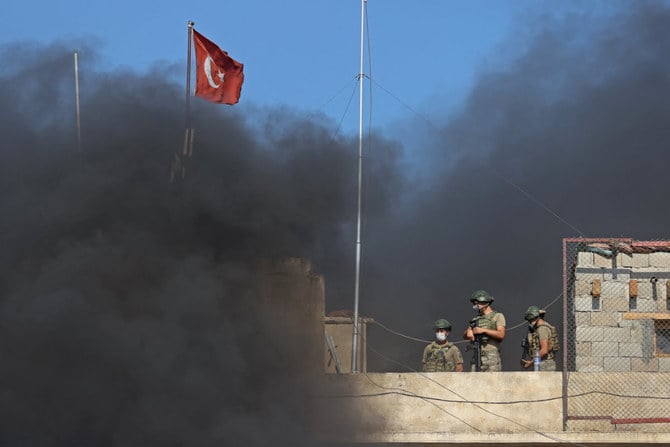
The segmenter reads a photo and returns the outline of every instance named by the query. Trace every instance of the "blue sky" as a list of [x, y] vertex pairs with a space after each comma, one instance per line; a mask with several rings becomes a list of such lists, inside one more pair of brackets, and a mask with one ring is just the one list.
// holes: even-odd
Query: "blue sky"
[[[212, 2], [171, 0], [159, 2], [133, 1], [66, 0], [51, 2], [42, 0], [35, 2], [11, 2], [3, 6], [4, 23], [0, 31], [0, 44], [27, 40], [47, 43], [58, 40], [93, 43], [101, 52], [99, 71], [126, 69], [141, 72], [150, 71], [185, 82], [187, 20], [193, 20], [197, 29], [245, 65], [246, 79], [239, 108], [275, 106], [287, 106], [306, 111], [321, 110], [349, 130], [355, 129], [358, 122], [358, 105], [356, 83], [359, 61], [361, 2], [357, 0], [309, 0]], [[596, 10], [602, 2], [555, 2], [520, 0], [480, 0], [458, 1], [434, 0], [368, 0], [367, 5], [369, 29], [365, 73], [373, 78], [373, 126], [388, 127], [409, 114], [428, 116], [455, 106], [466, 94], [478, 70], [494, 66], [521, 49], [508, 38], [514, 30], [517, 34], [537, 14], [555, 15], [563, 12]], [[88, 55], [79, 53], [83, 64]]]
[[[3, 15], [8, 18], [0, 31], [0, 46], [29, 41], [47, 44], [58, 41], [76, 48], [95, 47], [98, 54], [93, 65], [97, 71], [127, 70], [168, 78], [181, 85], [186, 85], [187, 21], [194, 20], [196, 29], [245, 65], [245, 80], [240, 101], [229, 113], [255, 117], [259, 115], [246, 112], [271, 107], [285, 107], [308, 113], [323, 113], [348, 135], [358, 132], [358, 82], [360, 50], [361, 0], [299, 0], [267, 1], [248, 0], [222, 3], [168, 0], [160, 2], [135, 1], [67, 0], [52, 2], [38, 0], [32, 3], [16, 1], [3, 5]], [[435, 131], [447, 125], [449, 117], [456, 114], [483, 73], [505, 71], [536, 37], [534, 33], [546, 23], [569, 17], [569, 22], [588, 28], [597, 22], [588, 18], [606, 16], [620, 8], [633, 8], [627, 0], [421, 0], [367, 0], [364, 71], [374, 82], [365, 81], [364, 123], [401, 142], [412, 163], [421, 164], [424, 142], [441, 136]], [[93, 56], [80, 51], [80, 67], [90, 66]], [[428, 136], [421, 141], [416, 135], [423, 132]]]

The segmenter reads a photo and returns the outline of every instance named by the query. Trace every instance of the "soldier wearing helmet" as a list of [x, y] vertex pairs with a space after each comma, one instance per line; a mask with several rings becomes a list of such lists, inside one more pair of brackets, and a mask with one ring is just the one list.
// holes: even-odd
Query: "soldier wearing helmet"
[[463, 372], [463, 358], [460, 349], [455, 345], [447, 341], [447, 337], [452, 328], [451, 324], [445, 319], [439, 319], [434, 323], [435, 336], [435, 340], [424, 348], [422, 363], [424, 372], [450, 372], [454, 371], [459, 372]]
[[525, 313], [524, 317], [528, 324], [528, 333], [524, 342], [524, 346], [528, 346], [530, 359], [522, 358], [521, 363], [524, 368], [529, 369], [533, 364], [533, 357], [538, 350], [540, 359], [539, 371], [556, 371], [555, 352], [558, 348], [557, 332], [554, 327], [544, 320], [545, 315], [545, 311], [536, 306], [529, 306]]
[[[503, 314], [492, 309], [493, 296], [485, 290], [477, 290], [471, 295], [470, 300], [478, 315], [470, 321], [470, 323], [464, 333], [463, 338], [469, 340], [474, 344], [476, 336], [480, 348], [481, 358], [481, 371], [501, 371], [500, 345], [505, 337], [506, 329], [506, 320]], [[471, 370], [476, 371], [476, 363], [475, 356], [473, 356]]]

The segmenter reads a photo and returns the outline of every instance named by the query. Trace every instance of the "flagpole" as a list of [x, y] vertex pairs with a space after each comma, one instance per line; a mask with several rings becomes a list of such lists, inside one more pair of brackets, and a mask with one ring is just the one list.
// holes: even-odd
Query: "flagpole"
[[194, 21], [188, 21], [187, 63], [186, 88], [186, 119], [185, 117], [186, 130], [183, 155], [191, 156], [193, 147], [192, 149], [193, 130], [191, 127], [191, 116], [190, 103], [191, 95], [190, 93], [191, 87], [190, 83], [191, 79], [191, 54], [192, 40]]
[[185, 174], [185, 160], [187, 156], [190, 157], [192, 153], [193, 141], [193, 131], [191, 127], [190, 94], [191, 60], [191, 47], [194, 22], [189, 20], [187, 23], [188, 27], [187, 36], [187, 53], [186, 76], [185, 103], [185, 133], [183, 146], [181, 152], [175, 151], [171, 169], [170, 178], [171, 183], [176, 179], [184, 178]]
[[359, 326], [359, 301], [360, 279], [361, 249], [361, 220], [362, 186], [362, 167], [363, 155], [362, 150], [363, 128], [363, 110], [364, 52], [364, 25], [365, 7], [367, 0], [361, 0], [361, 18], [360, 41], [360, 68], [358, 77], [359, 83], [359, 128], [358, 151], [358, 184], [357, 207], [356, 236], [355, 286], [354, 298], [353, 321], [352, 350], [351, 372], [355, 373], [359, 372], [358, 364]]
[[79, 86], [78, 53], [76, 49], [74, 52], [74, 63], [75, 85], [75, 91], [76, 113], [76, 120], [77, 142], [77, 151], [81, 153], [81, 137], [80, 114]]

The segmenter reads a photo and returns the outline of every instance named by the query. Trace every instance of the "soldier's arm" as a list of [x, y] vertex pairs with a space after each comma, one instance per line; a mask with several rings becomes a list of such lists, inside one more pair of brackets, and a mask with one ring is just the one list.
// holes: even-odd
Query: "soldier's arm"
[[544, 358], [548, 354], [549, 350], [549, 340], [551, 333], [549, 329], [543, 326], [538, 328], [538, 332], [540, 345], [540, 357]]
[[506, 321], [504, 315], [501, 313], [497, 313], [494, 320], [496, 324], [496, 330], [489, 334], [492, 337], [500, 341], [504, 340], [506, 333]]
[[504, 326], [498, 326], [496, 330], [478, 327], [474, 328], [472, 331], [476, 334], [483, 334], [501, 341], [503, 340], [505, 336], [506, 330]]
[[548, 354], [549, 350], [549, 343], [548, 339], [541, 339], [540, 342], [540, 357], [544, 358]]
[[455, 364], [455, 372], [463, 372], [463, 358], [462, 354], [460, 350], [457, 346], [455, 346], [451, 349], [454, 351], [453, 357]]
[[430, 345], [429, 345], [424, 348], [422, 359], [422, 363], [424, 366], [427, 360], [427, 357], [430, 350]]
[[463, 335], [463, 339], [474, 341], [474, 335], [473, 331], [471, 327], [467, 327]]

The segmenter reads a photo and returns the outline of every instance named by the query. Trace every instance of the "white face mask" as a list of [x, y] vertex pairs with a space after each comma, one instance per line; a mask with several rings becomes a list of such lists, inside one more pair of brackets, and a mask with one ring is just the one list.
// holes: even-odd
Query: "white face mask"
[[436, 332], [436, 337], [437, 341], [443, 342], [447, 339], [447, 335], [446, 332]]

